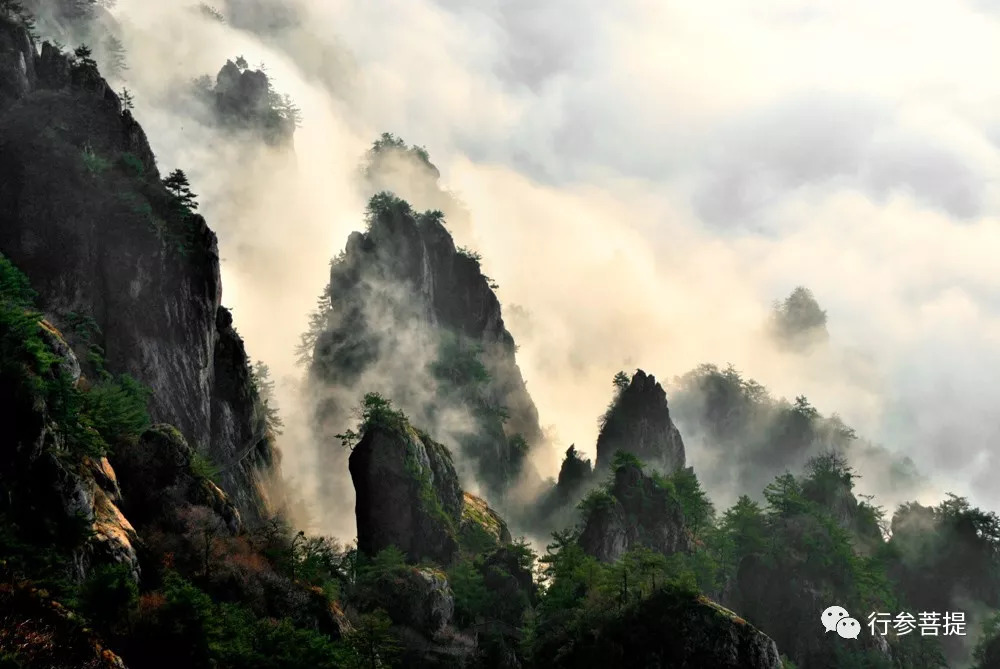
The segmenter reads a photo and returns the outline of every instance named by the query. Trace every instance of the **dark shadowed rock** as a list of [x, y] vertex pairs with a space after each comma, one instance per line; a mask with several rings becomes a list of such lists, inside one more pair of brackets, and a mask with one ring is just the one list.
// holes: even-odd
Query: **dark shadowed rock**
[[409, 628], [426, 637], [433, 637], [451, 622], [454, 611], [454, 596], [444, 573], [434, 568], [405, 565], [394, 568], [365, 579], [359, 587], [359, 602], [367, 609], [384, 609], [395, 624]]
[[0, 488], [4, 493], [0, 500], [0, 516], [19, 527], [29, 536], [45, 537], [51, 527], [60, 528], [65, 532], [85, 528], [87, 536], [73, 551], [70, 575], [77, 579], [84, 579], [96, 566], [118, 564], [126, 566], [137, 582], [140, 574], [136, 532], [119, 509], [122, 499], [116, 473], [105, 457], [69, 457], [68, 426], [59, 423], [60, 407], [51, 406], [41, 389], [62, 374], [73, 384], [80, 383], [80, 365], [61, 333], [43, 320], [38, 326], [41, 340], [57, 359], [40, 378], [32, 376], [25, 364], [23, 375], [14, 374], [13, 359], [7, 358], [0, 379], [0, 404], [8, 416], [14, 417], [0, 443]]
[[627, 387], [622, 389], [604, 419], [597, 443], [597, 469], [607, 469], [615, 452], [620, 450], [634, 455], [652, 467], [665, 473], [670, 473], [684, 467], [685, 463], [684, 445], [679, 431], [671, 419], [665, 391], [653, 376], [638, 369]]
[[413, 563], [428, 559], [443, 565], [450, 564], [458, 548], [456, 533], [462, 511], [462, 495], [450, 454], [445, 447], [408, 426], [402, 430], [374, 427], [368, 430], [350, 455], [349, 467], [356, 491], [356, 512], [359, 550], [371, 557], [389, 546], [399, 547]]
[[26, 28], [5, 18], [5, 10], [0, 10], [0, 112], [5, 107], [28, 95], [36, 83], [35, 68], [35, 50]]
[[[259, 491], [275, 463], [240, 339], [222, 305], [216, 237], [200, 216], [179, 217], [170, 194], [162, 187], [152, 152], [142, 130], [94, 68], [73, 63], [49, 45], [39, 54], [23, 48], [23, 30], [0, 22], [0, 71], [21, 71], [21, 60], [30, 56], [33, 70], [16, 82], [0, 81], [0, 250], [29, 277], [49, 318], [56, 326], [73, 314], [91, 318], [101, 333], [90, 343], [102, 347], [111, 373], [128, 373], [153, 391], [150, 409], [153, 420], [176, 425], [192, 446], [226, 468], [221, 481], [248, 521], [260, 517], [265, 505]], [[69, 334], [69, 343], [77, 348], [81, 343]]]
[[176, 429], [168, 425], [155, 425], [145, 432], [137, 443], [121, 445], [111, 458], [120, 476], [124, 511], [138, 527], [143, 528], [156, 524], [181, 527], [177, 513], [187, 506], [204, 506], [212, 509], [225, 523], [230, 532], [235, 534], [242, 529], [242, 520], [237, 509], [224, 492], [207, 477], [197, 473], [193, 463], [196, 454]]
[[542, 649], [539, 666], [580, 669], [614, 667], [669, 667], [679, 669], [781, 669], [782, 662], [775, 642], [732, 612], [703, 597], [670, 591], [659, 591], [648, 598], [619, 610], [607, 612], [601, 619], [590, 624], [585, 634], [580, 634], [559, 648]]
[[[102, 640], [76, 615], [57, 602], [52, 600], [46, 592], [27, 585], [1, 583], [0, 591], [0, 645], [4, 650], [5, 665], [11, 667], [44, 667], [48, 669], [128, 669], [121, 658], [106, 646]], [[17, 653], [7, 654], [15, 648]]]
[[576, 450], [575, 445], [571, 445], [567, 450], [558, 476], [556, 490], [561, 502], [576, 501], [582, 492], [591, 482], [593, 478], [593, 468], [589, 459], [582, 458]]
[[691, 539], [685, 526], [682, 508], [669, 487], [663, 485], [652, 476], [647, 475], [637, 466], [629, 464], [617, 468], [610, 489], [597, 491], [588, 498], [584, 529], [580, 537], [580, 544], [587, 553], [604, 562], [614, 562], [634, 548], [642, 546], [666, 555], [691, 550]]

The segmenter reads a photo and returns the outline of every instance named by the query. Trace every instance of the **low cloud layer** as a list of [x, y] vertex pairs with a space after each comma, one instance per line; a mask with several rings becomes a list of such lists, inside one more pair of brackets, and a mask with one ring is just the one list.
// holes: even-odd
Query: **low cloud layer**
[[[1000, 88], [994, 70], [1000, 51], [1000, 15], [977, 3], [947, 2], [719, 2], [454, 2], [450, 0], [298, 0], [299, 21], [272, 21], [277, 0], [231, 1], [219, 9], [234, 20], [222, 25], [189, 8], [120, 0], [116, 9], [131, 67], [124, 76], [164, 171], [184, 166], [220, 239], [227, 302], [253, 356], [269, 362], [279, 378], [295, 378], [294, 347], [333, 257], [362, 222], [363, 201], [353, 185], [359, 158], [383, 130], [423, 146], [471, 213], [471, 225], [454, 227], [457, 242], [482, 252], [484, 271], [496, 280], [527, 383], [553, 442], [536, 455], [541, 470], [552, 475], [570, 442], [591, 456], [615, 371], [640, 367], [666, 381], [704, 362], [731, 363], [781, 396], [806, 395], [823, 413], [838, 413], [861, 434], [911, 459], [935, 481], [930, 499], [946, 490], [969, 495], [974, 503], [1000, 509], [994, 474], [1000, 466], [1000, 425], [994, 416], [1000, 393], [990, 371], [1000, 368], [1000, 226]], [[182, 85], [240, 55], [267, 66], [279, 91], [291, 93], [306, 118], [295, 139], [295, 167], [199, 126], [177, 102]], [[810, 287], [829, 316], [830, 347], [809, 357], [775, 351], [762, 332], [770, 303], [801, 284]], [[292, 477], [312, 477], [303, 434], [288, 430], [285, 465]], [[863, 492], [878, 492], [878, 480], [864, 478]]]

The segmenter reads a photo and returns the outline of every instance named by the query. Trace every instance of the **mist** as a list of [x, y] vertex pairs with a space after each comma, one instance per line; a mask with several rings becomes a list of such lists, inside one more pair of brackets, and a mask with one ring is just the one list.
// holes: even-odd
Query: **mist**
[[[534, 447], [533, 462], [544, 476], [554, 476], [569, 443], [593, 458], [598, 419], [610, 399], [614, 372], [642, 368], [665, 383], [704, 362], [733, 365], [780, 397], [806, 396], [823, 414], [837, 413], [862, 436], [912, 460], [931, 480], [920, 501], [935, 502], [948, 490], [967, 495], [975, 506], [1000, 507], [996, 485], [999, 391], [989, 372], [1000, 364], [1000, 276], [995, 272], [1000, 196], [1000, 87], [990, 68], [1000, 54], [1000, 15], [968, 3], [813, 3], [773, 0], [752, 7], [739, 3], [572, 3], [301, 0], [281, 22], [266, 0], [220, 4], [224, 24], [191, 7], [120, 0], [111, 12], [119, 24], [130, 68], [113, 84], [129, 88], [163, 173], [183, 167], [219, 240], [226, 302], [251, 356], [271, 365], [287, 429], [279, 440], [285, 475], [306, 498], [324, 531], [354, 537], [351, 492], [335, 508], [319, 501], [315, 449], [306, 426], [294, 349], [350, 231], [363, 228], [365, 193], [356, 182], [365, 149], [385, 130], [424, 147], [462, 206], [446, 213], [457, 244], [480, 251], [484, 272], [497, 282], [506, 324], [519, 346], [518, 360], [549, 440]], [[304, 116], [292, 157], [202, 125], [182, 94], [190, 81], [241, 55], [265, 66], [277, 90], [292, 96]], [[771, 303], [799, 285], [809, 286], [828, 315], [829, 346], [793, 356], [776, 348], [763, 331]], [[860, 492], [880, 495], [879, 475], [861, 466]], [[408, 195], [417, 210], [442, 207], [418, 187]], [[712, 466], [690, 442], [687, 457], [698, 469]], [[728, 501], [734, 491], [710, 491]]]

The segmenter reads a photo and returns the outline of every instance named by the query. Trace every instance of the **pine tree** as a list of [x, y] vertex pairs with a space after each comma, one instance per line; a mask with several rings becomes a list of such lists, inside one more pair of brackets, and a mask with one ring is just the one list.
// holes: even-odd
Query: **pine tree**
[[285, 119], [292, 121], [297, 128], [302, 127], [302, 115], [301, 111], [294, 103], [289, 94], [284, 94], [281, 101], [280, 112]]
[[183, 170], [176, 169], [163, 180], [163, 184], [174, 196], [180, 205], [189, 213], [195, 211], [198, 207], [196, 199], [198, 196], [191, 191], [189, 182], [187, 177]]
[[123, 111], [127, 111], [130, 112], [134, 110], [134, 97], [131, 93], [128, 88], [123, 88], [123, 89], [120, 95]]
[[97, 67], [97, 63], [92, 57], [92, 50], [87, 45], [83, 44], [78, 47], [74, 50], [74, 55], [78, 61], [78, 66], [92, 69], [96, 71]]
[[261, 408], [267, 425], [273, 432], [280, 434], [284, 425], [275, 402], [275, 382], [271, 379], [269, 367], [259, 360], [254, 366], [252, 372], [252, 378], [257, 389]]
[[110, 75], [120, 77], [128, 68], [126, 60], [126, 51], [124, 46], [120, 39], [111, 34], [105, 41], [105, 49], [107, 56], [107, 69]]

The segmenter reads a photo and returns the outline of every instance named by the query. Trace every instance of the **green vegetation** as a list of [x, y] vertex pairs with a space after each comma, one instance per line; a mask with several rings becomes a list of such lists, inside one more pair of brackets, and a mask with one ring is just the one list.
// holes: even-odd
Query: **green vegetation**
[[134, 178], [140, 179], [144, 177], [145, 173], [145, 166], [139, 158], [133, 154], [129, 153], [124, 153], [119, 156], [118, 165], [124, 170], [126, 174]]
[[483, 352], [482, 344], [451, 333], [443, 333], [438, 351], [438, 357], [431, 365], [431, 371], [437, 379], [457, 388], [472, 387], [490, 382], [490, 375], [480, 358]]
[[361, 170], [364, 178], [372, 178], [382, 161], [388, 156], [411, 157], [430, 169], [436, 169], [430, 161], [429, 154], [425, 147], [413, 145], [409, 146], [400, 138], [390, 133], [384, 133], [374, 141], [364, 158]]
[[207, 479], [218, 484], [222, 468], [215, 464], [210, 458], [199, 451], [193, 451], [190, 464], [191, 472], [198, 477]]
[[366, 230], [370, 233], [376, 220], [380, 217], [388, 217], [409, 215], [413, 212], [408, 202], [387, 191], [382, 191], [372, 196], [367, 205], [365, 214]]
[[622, 395], [631, 383], [631, 379], [625, 371], [618, 371], [613, 378], [612, 383], [615, 389], [614, 394], [605, 411], [598, 420], [598, 426], [600, 430], [603, 430], [610, 419], [614, 410], [618, 403]]
[[410, 428], [409, 423], [403, 411], [392, 408], [392, 402], [376, 392], [370, 392], [365, 394], [360, 406], [355, 412], [359, 420], [357, 430], [348, 430], [341, 434], [334, 435], [340, 440], [345, 448], [352, 449], [369, 430], [375, 428], [380, 428], [409, 437]]
[[[0, 388], [8, 404], [7, 410], [19, 418], [13, 426], [12, 444], [38, 435], [27, 431], [39, 415], [44, 415], [53, 429], [34, 457], [46, 456], [53, 465], [72, 472], [84, 466], [88, 458], [99, 458], [124, 440], [135, 440], [148, 423], [146, 404], [149, 392], [128, 376], [105, 377], [88, 387], [71, 377], [63, 355], [70, 355], [61, 335], [34, 310], [35, 294], [25, 276], [5, 257], [0, 255]], [[71, 577], [72, 555], [92, 537], [91, 523], [82, 516], [51, 511], [51, 499], [34, 495], [53, 483], [46, 480], [38, 490], [32, 483], [34, 460], [24, 460], [26, 453], [15, 447], [6, 452], [0, 466], [17, 472], [16, 479], [4, 476], [11, 488], [11, 495], [0, 495], [0, 573], [31, 579], [58, 594], [71, 597], [76, 587]], [[78, 315], [71, 327], [87, 332], [92, 322]], [[14, 481], [27, 488], [16, 495], [13, 491]]]
[[111, 162], [98, 154], [94, 150], [89, 144], [86, 144], [82, 150], [81, 155], [84, 167], [90, 175], [101, 175], [111, 167]]
[[41, 401], [62, 429], [71, 454], [99, 457], [119, 440], [136, 438], [149, 422], [146, 408], [150, 392], [130, 377], [123, 375], [113, 378], [108, 374], [87, 389], [78, 386], [61, 365], [61, 359], [45, 340], [62, 338], [52, 327], [42, 322], [41, 314], [33, 310], [35, 296], [26, 278], [7, 258], [0, 256], [0, 356], [0, 372], [21, 386], [17, 393], [32, 403]]
[[198, 209], [197, 196], [191, 190], [189, 181], [184, 171], [180, 169], [176, 169], [163, 179], [163, 186], [173, 195], [176, 206], [185, 214], [189, 215], [194, 213]]
[[710, 528], [713, 524], [715, 512], [714, 506], [698, 480], [692, 468], [686, 468], [677, 471], [665, 478], [665, 483], [669, 484], [683, 511], [686, 526], [696, 537], [701, 535], [702, 531]]
[[822, 310], [812, 293], [807, 288], [799, 286], [782, 302], [776, 302], [773, 306], [770, 324], [773, 336], [779, 341], [796, 348], [800, 348], [817, 339], [825, 339], [827, 335], [826, 326], [827, 319], [826, 312]]
[[465, 247], [459, 247], [455, 250], [459, 256], [466, 258], [474, 262], [478, 265], [481, 261], [482, 257], [480, 253]]
[[251, 369], [251, 382], [258, 395], [258, 407], [263, 416], [268, 429], [276, 434], [281, 434], [281, 429], [284, 425], [278, 408], [276, 404], [275, 391], [275, 382], [271, 379], [269, 366], [258, 360]]
[[112, 34], [107, 36], [103, 44], [105, 57], [105, 61], [103, 71], [112, 77], [121, 77], [129, 69], [127, 64], [125, 47], [119, 38]]
[[198, 208], [197, 195], [192, 192], [188, 178], [185, 172], [180, 169], [175, 169], [166, 178], [162, 179], [162, 185], [169, 194], [168, 210], [169, 214], [169, 224], [165, 226], [162, 231], [166, 240], [174, 247], [181, 256], [186, 257], [196, 251], [200, 251], [196, 238], [199, 227], [198, 218], [195, 213]]

